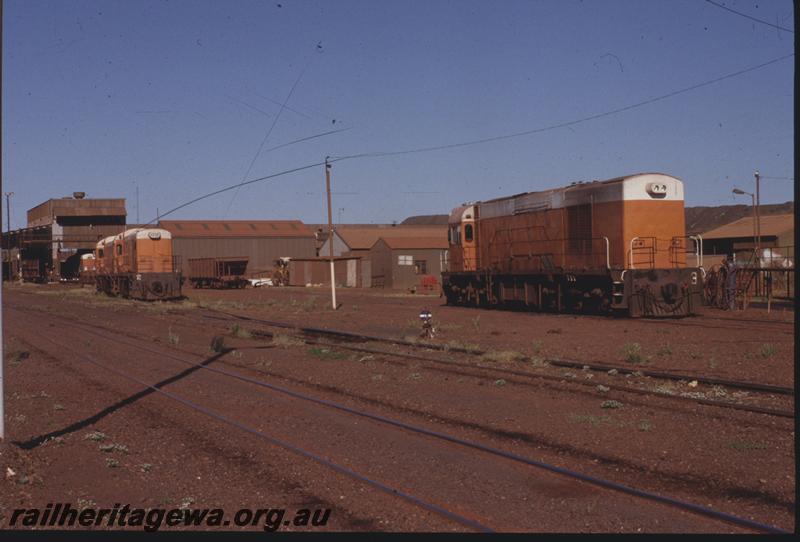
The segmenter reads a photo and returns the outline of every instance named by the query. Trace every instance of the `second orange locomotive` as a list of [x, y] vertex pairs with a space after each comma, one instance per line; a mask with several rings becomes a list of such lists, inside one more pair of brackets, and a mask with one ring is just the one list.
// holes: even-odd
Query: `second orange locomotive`
[[98, 291], [103, 291], [107, 294], [146, 300], [177, 298], [181, 296], [182, 275], [177, 260], [173, 255], [171, 235], [169, 231], [158, 228], [137, 228], [127, 230], [115, 236], [107, 237], [97, 243], [95, 251], [95, 280]]
[[659, 173], [644, 173], [607, 180], [573, 184], [566, 187], [467, 204], [452, 211], [449, 222], [450, 271], [443, 274], [443, 290], [449, 303], [491, 307], [525, 307], [543, 310], [607, 312], [615, 311], [633, 316], [676, 316], [692, 314], [702, 302], [702, 268], [686, 266], [686, 251], [694, 246], [694, 241], [685, 235], [683, 184], [678, 178]]

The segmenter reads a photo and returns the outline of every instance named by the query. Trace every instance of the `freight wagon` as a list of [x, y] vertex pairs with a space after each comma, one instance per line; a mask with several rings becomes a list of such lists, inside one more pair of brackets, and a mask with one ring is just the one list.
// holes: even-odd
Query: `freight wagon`
[[97, 290], [112, 295], [147, 300], [163, 300], [181, 297], [181, 289], [182, 277], [177, 258], [173, 256], [171, 235], [169, 231], [157, 228], [134, 228], [116, 235], [107, 237], [97, 243], [95, 251], [95, 281]]
[[678, 178], [658, 173], [643, 173], [602, 181], [573, 183], [566, 187], [467, 204], [452, 210], [449, 221], [450, 270], [442, 274], [443, 293], [449, 304], [575, 312], [621, 313], [631, 316], [679, 316], [692, 314], [702, 302], [703, 268], [686, 266], [686, 251], [699, 251], [697, 239], [685, 235], [683, 184]]
[[189, 269], [189, 280], [195, 288], [209, 287], [214, 288], [244, 288], [249, 282], [245, 277], [249, 259], [245, 257], [215, 257], [213, 258], [192, 258], [188, 259]]

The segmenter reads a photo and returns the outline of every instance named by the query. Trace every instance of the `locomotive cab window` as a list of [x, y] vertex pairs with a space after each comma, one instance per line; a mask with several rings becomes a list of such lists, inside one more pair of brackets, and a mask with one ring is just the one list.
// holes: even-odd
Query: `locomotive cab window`
[[122, 253], [122, 246], [121, 244], [116, 246], [117, 250], [118, 251], [116, 251], [118, 255], [121, 255]]
[[473, 240], [473, 225], [471, 224], [466, 224], [464, 228], [464, 238], [465, 242], [472, 242]]
[[103, 258], [104, 256], [104, 250], [102, 249], [98, 249], [98, 256], [99, 258]]

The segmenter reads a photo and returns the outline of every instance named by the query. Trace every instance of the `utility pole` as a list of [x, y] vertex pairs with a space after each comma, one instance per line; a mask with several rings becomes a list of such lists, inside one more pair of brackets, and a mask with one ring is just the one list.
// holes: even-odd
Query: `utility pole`
[[[5, 434], [4, 421], [5, 417], [4, 406], [5, 399], [4, 392], [4, 382], [3, 371], [5, 355], [4, 349], [5, 335], [3, 331], [3, 326], [2, 281], [2, 266], [0, 266], [0, 440], [5, 442]], [[0, 33], [2, 33], [3, 23], [3, 3], [0, 1]], [[0, 56], [0, 86], [2, 86], [2, 59]], [[0, 168], [0, 190], [2, 190], [3, 181], [2, 176], [2, 168]], [[0, 148], [2, 148], [2, 133], [0, 130]], [[0, 230], [2, 226], [2, 220], [0, 217]], [[2, 207], [0, 204], [0, 215], [2, 212]], [[20, 270], [20, 279], [21, 277], [21, 268]], [[0, 97], [0, 102], [3, 100]]]
[[756, 205], [755, 194], [744, 191], [738, 188], [733, 188], [733, 194], [742, 195], [751, 195], [751, 208], [753, 215], [753, 232], [754, 252], [758, 244], [757, 222], [756, 217]]
[[10, 234], [11, 229], [10, 224], [10, 197], [14, 195], [14, 192], [8, 192], [6, 193], [5, 194], [6, 200], [7, 216], [6, 214], [7, 222], [7, 230]]
[[137, 225], [141, 224], [140, 220], [139, 207], [139, 189], [138, 185], [139, 184], [134, 181], [136, 189], [136, 215]]
[[9, 274], [8, 279], [10, 283], [12, 275], [11, 271], [12, 263], [10, 248], [10, 235], [11, 231], [10, 220], [10, 197], [14, 195], [14, 191], [5, 193], [6, 200], [6, 204], [7, 234], [7, 242], [5, 247], [8, 260], [8, 272]]
[[337, 310], [336, 294], [335, 287], [334, 245], [334, 233], [332, 219], [331, 191], [330, 186], [330, 170], [331, 166], [328, 160], [329, 157], [326, 157], [325, 162], [326, 186], [329, 234], [328, 238], [329, 244], [330, 268], [331, 285], [332, 307], [333, 311]]
[[760, 175], [758, 169], [754, 173], [756, 186], [755, 197], [756, 219], [757, 229], [756, 254], [757, 259], [758, 257], [758, 251], [760, 248], [761, 235], [760, 234]]

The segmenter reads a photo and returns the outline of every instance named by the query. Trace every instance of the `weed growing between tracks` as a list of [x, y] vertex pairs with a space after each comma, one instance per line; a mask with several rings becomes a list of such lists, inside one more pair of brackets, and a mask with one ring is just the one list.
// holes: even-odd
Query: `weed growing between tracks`
[[331, 350], [327, 348], [317, 347], [312, 347], [307, 351], [313, 356], [321, 359], [332, 360], [340, 360], [345, 359], [347, 355], [341, 352]]
[[515, 351], [488, 351], [480, 357], [484, 361], [492, 362], [509, 363], [515, 361], [525, 361], [527, 357], [523, 354]]
[[625, 343], [622, 350], [623, 354], [625, 360], [631, 363], [637, 364], [641, 364], [646, 363], [649, 359], [642, 355], [642, 348], [640, 344], [636, 342], [631, 343]]
[[230, 329], [231, 334], [235, 337], [248, 339], [252, 338], [252, 334], [247, 330], [241, 327], [238, 323], [234, 323]]
[[727, 443], [727, 447], [739, 451], [760, 450], [764, 450], [769, 448], [768, 444], [761, 442], [737, 441], [731, 441]]
[[286, 348], [293, 346], [300, 346], [306, 344], [303, 340], [290, 335], [283, 334], [279, 333], [274, 333], [272, 337], [272, 344], [279, 347]]
[[765, 343], [760, 347], [759, 352], [760, 356], [764, 359], [769, 359], [777, 352], [777, 348], [773, 344], [769, 343]]
[[574, 423], [588, 423], [594, 427], [598, 427], [603, 424], [608, 425], [616, 425], [616, 423], [611, 416], [582, 415], [574, 414], [569, 415], [569, 420]]

